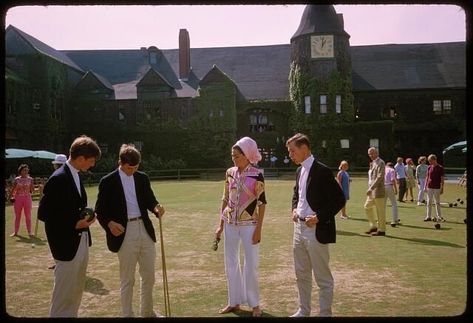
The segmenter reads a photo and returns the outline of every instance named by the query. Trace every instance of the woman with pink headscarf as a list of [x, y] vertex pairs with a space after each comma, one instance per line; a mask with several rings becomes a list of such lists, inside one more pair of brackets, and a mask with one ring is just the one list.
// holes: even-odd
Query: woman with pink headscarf
[[[247, 303], [252, 309], [252, 315], [257, 318], [263, 314], [259, 306], [259, 285], [258, 281], [259, 247], [266, 202], [263, 172], [255, 166], [262, 158], [255, 141], [247, 136], [237, 141], [232, 148], [231, 154], [234, 165], [226, 171], [224, 188], [219, 225], [215, 233], [217, 242], [224, 231], [224, 244], [225, 270], [227, 278], [228, 294], [228, 305], [218, 312], [224, 314], [239, 311], [241, 305]], [[240, 242], [243, 246], [245, 259], [243, 273], [240, 264]]]

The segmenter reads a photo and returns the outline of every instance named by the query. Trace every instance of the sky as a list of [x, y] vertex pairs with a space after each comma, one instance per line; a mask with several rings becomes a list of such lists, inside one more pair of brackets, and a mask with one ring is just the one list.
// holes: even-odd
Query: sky
[[[299, 25], [305, 5], [210, 5], [200, 6], [178, 5], [151, 6], [19, 6], [10, 8], [5, 15], [5, 27], [11, 24], [52, 47], [59, 50], [96, 49], [138, 49], [142, 47], [155, 46], [162, 49], [173, 49], [178, 48], [179, 29], [188, 29], [191, 48], [249, 46], [287, 44]], [[343, 13], [345, 30], [351, 36], [350, 41], [351, 46], [378, 44], [429, 43], [461, 41], [466, 41], [466, 15], [462, 7], [454, 5], [334, 5], [336, 13]]]

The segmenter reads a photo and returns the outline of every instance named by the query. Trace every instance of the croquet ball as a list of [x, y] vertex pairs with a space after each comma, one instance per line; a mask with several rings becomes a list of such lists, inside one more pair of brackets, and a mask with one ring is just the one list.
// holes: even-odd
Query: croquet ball
[[31, 248], [35, 248], [35, 243], [32, 243], [31, 246]]
[[449, 207], [453, 207], [453, 204], [451, 203], [449, 203]]
[[440, 229], [441, 225], [438, 223], [435, 224], [435, 229]]
[[81, 219], [86, 219], [88, 221], [92, 221], [94, 219], [95, 215], [94, 210], [92, 208], [86, 207], [81, 211], [80, 216]]
[[464, 204], [464, 201], [462, 200], [460, 200], [460, 204]]
[[457, 207], [458, 204], [456, 203], [454, 203], [453, 206]]
[[462, 199], [458, 198], [457, 197], [457, 201], [460, 201]]

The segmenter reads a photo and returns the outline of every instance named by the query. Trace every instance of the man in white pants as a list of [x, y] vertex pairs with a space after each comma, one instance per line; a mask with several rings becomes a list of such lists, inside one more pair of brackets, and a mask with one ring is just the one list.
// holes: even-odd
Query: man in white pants
[[432, 154], [428, 156], [429, 165], [425, 185], [425, 189], [427, 192], [427, 214], [424, 221], [432, 221], [431, 213], [431, 209], [433, 201], [435, 200], [436, 214], [435, 221], [445, 221], [441, 215], [440, 195], [443, 194], [444, 182], [444, 167], [437, 163], [437, 159], [436, 155]]

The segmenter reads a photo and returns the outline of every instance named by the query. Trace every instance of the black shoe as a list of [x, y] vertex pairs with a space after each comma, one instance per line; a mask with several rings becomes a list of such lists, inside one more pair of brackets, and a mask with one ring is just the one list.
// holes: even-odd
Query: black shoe
[[370, 234], [373, 236], [385, 236], [385, 232], [381, 231], [377, 231]]
[[372, 234], [373, 232], [377, 232], [377, 228], [372, 228], [370, 229], [364, 233], [368, 234]]
[[56, 265], [55, 264], [50, 266], [47, 268], [52, 270], [53, 269], [55, 269]]
[[396, 225], [398, 224], [394, 223], [389, 224], [392, 226], [390, 227], [396, 227]]
[[433, 220], [429, 217], [428, 218], [424, 218], [424, 222], [431, 221]]

